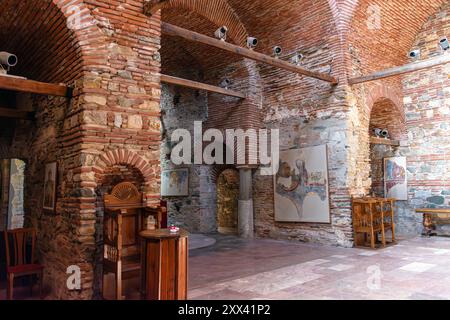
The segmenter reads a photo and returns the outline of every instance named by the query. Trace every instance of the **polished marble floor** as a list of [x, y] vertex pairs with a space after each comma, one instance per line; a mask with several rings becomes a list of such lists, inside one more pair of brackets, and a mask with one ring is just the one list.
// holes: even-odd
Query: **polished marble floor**
[[261, 240], [245, 241], [234, 237], [216, 236], [217, 243], [210, 247], [190, 251], [190, 299], [384, 299], [450, 299], [450, 238], [424, 238], [420, 237], [402, 240], [396, 245], [377, 250], [365, 249], [351, 249], [269, 240]]
[[[362, 249], [350, 249], [293, 242], [269, 240], [244, 240], [231, 236], [209, 235], [194, 237], [196, 243], [190, 251], [189, 282], [189, 298], [194, 300], [223, 299], [243, 300], [252, 299], [280, 299], [284, 300], [329, 299], [450, 299], [450, 238], [424, 238], [420, 237], [400, 240], [398, 244], [380, 250]], [[15, 299], [33, 299], [37, 296], [30, 297], [28, 289], [19, 285], [15, 290]], [[138, 299], [138, 279], [129, 284], [128, 299]], [[4, 282], [0, 286], [0, 300], [5, 298]]]

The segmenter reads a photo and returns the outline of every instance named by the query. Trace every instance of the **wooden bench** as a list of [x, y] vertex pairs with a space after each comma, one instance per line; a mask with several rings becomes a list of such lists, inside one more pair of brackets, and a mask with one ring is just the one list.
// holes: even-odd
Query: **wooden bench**
[[423, 235], [428, 236], [434, 236], [439, 235], [435, 232], [433, 232], [436, 228], [436, 224], [439, 223], [450, 224], [450, 209], [446, 208], [421, 208], [419, 209], [415, 209], [416, 213], [420, 213], [423, 214], [423, 226], [424, 228]]

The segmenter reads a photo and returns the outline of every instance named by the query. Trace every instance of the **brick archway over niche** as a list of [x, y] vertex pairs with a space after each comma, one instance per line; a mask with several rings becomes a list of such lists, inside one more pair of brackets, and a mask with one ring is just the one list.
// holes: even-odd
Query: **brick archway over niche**
[[229, 29], [229, 36], [237, 45], [245, 45], [248, 34], [240, 19], [226, 0], [199, 0], [195, 1], [189, 0], [168, 0], [163, 4], [162, 9], [181, 8], [195, 12], [206, 18], [218, 26], [226, 25]]
[[379, 100], [383, 99], [387, 99], [391, 101], [394, 105], [398, 114], [401, 118], [402, 123], [406, 123], [405, 116], [403, 100], [403, 93], [399, 90], [381, 84], [372, 87], [369, 92], [366, 96], [366, 103], [369, 108], [369, 114], [371, 114], [374, 106]]
[[389, 130], [392, 139], [401, 140], [406, 139], [407, 131], [405, 114], [403, 100], [403, 96], [402, 92], [392, 87], [380, 84], [372, 87], [366, 97], [366, 102], [368, 107], [369, 121], [369, 130], [371, 133], [374, 128], [386, 128]]
[[159, 204], [160, 194], [151, 193], [148, 190], [152, 183], [153, 183], [152, 178], [154, 175], [154, 168], [145, 159], [135, 152], [124, 149], [117, 149], [113, 150], [110, 150], [98, 156], [97, 160], [92, 169], [95, 174], [94, 188], [96, 188], [99, 181], [101, 181], [103, 175], [107, 169], [117, 165], [126, 165], [137, 169], [144, 179], [144, 185], [145, 187], [144, 194], [147, 204]]

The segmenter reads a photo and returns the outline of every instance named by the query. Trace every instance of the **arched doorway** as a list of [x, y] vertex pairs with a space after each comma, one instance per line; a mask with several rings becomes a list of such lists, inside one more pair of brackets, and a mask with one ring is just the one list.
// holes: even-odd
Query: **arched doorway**
[[[385, 139], [393, 141], [399, 141], [405, 139], [406, 131], [404, 116], [393, 101], [387, 98], [381, 98], [376, 100], [372, 108], [370, 116], [369, 136], [373, 137], [376, 136], [376, 130], [386, 130], [387, 134]], [[397, 155], [398, 145], [372, 143], [370, 149], [371, 175], [372, 182], [371, 193], [376, 196], [384, 197], [384, 168], [383, 159]]]
[[238, 230], [238, 210], [239, 188], [239, 172], [233, 169], [225, 169], [219, 176], [217, 180], [217, 220], [218, 232], [224, 234], [237, 234]]

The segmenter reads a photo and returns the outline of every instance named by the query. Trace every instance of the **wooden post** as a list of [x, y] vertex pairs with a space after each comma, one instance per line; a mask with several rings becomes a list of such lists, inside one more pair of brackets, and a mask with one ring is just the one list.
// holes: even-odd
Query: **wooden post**
[[401, 66], [388, 69], [373, 73], [367, 76], [357, 77], [349, 79], [349, 84], [353, 85], [361, 83], [373, 81], [377, 80], [409, 73], [417, 71], [434, 67], [443, 64], [450, 63], [450, 54], [446, 53], [443, 55], [426, 60], [412, 63]]
[[328, 74], [308, 70], [283, 60], [274, 58], [267, 55], [256, 52], [227, 42], [218, 40], [211, 37], [176, 26], [163, 22], [162, 23], [162, 32], [167, 35], [178, 36], [190, 41], [202, 43], [211, 46], [251, 59], [260, 62], [303, 75], [329, 82], [334, 85], [338, 85], [338, 80], [334, 77]]
[[244, 99], [247, 97], [245, 94], [231, 90], [226, 89], [194, 81], [161, 74], [161, 82], [182, 86], [195, 89], [203, 90], [239, 98]]

